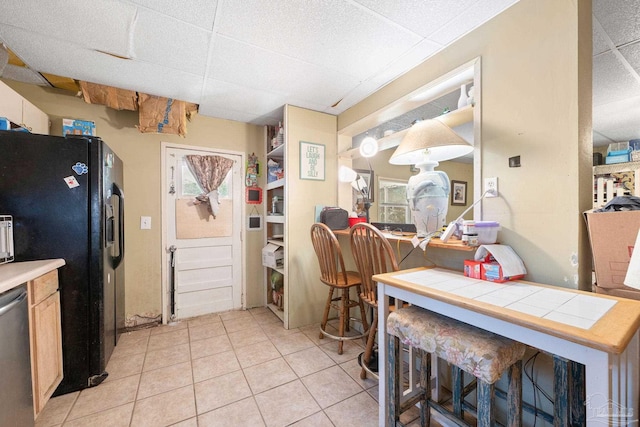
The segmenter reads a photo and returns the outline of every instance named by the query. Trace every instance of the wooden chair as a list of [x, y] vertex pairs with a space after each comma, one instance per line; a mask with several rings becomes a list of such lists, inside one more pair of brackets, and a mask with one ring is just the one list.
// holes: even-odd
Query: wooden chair
[[361, 298], [367, 305], [373, 309], [373, 317], [365, 350], [360, 356], [360, 363], [362, 367], [360, 378], [365, 379], [369, 373], [377, 378], [377, 371], [372, 371], [370, 364], [374, 350], [376, 339], [378, 316], [377, 286], [372, 279], [373, 275], [400, 270], [395, 255], [389, 242], [383, 234], [375, 227], [367, 223], [358, 223], [351, 228], [350, 235], [352, 254], [360, 274], [362, 285], [362, 291]]
[[[320, 338], [327, 336], [339, 341], [338, 348], [338, 354], [343, 354], [343, 341], [362, 338], [368, 334], [369, 328], [363, 302], [361, 298], [361, 279], [358, 272], [346, 271], [340, 245], [335, 235], [329, 227], [321, 223], [314, 223], [311, 228], [311, 238], [319, 263], [321, 275], [320, 280], [329, 287], [329, 291], [320, 328]], [[329, 319], [329, 313], [333, 307], [338, 313], [338, 336], [327, 332], [327, 326]], [[362, 323], [363, 333], [345, 336], [345, 332], [350, 330], [350, 320], [354, 320]], [[355, 307], [360, 307], [361, 319], [351, 319], [350, 310]], [[352, 299], [349, 294], [351, 288], [355, 288], [357, 292], [357, 299]]]

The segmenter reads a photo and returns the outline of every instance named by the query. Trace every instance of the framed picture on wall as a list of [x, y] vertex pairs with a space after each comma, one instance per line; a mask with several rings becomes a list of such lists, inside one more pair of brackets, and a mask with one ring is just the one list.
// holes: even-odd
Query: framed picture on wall
[[467, 182], [463, 181], [459, 181], [451, 180], [451, 205], [458, 205], [463, 206], [467, 204]]

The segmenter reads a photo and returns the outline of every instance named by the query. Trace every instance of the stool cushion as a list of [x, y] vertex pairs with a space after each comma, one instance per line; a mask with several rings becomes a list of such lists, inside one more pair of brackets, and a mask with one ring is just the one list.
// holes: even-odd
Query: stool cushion
[[402, 343], [432, 353], [487, 383], [492, 384], [497, 381], [505, 370], [523, 357], [526, 348], [523, 344], [467, 324], [426, 310], [415, 306], [410, 306], [390, 313], [387, 322], [387, 333], [399, 338]]

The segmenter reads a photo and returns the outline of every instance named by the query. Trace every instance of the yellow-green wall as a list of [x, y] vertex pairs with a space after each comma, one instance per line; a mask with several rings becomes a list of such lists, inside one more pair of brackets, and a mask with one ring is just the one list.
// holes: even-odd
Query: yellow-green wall
[[[188, 125], [188, 134], [183, 138], [176, 135], [154, 134], [141, 134], [135, 127], [138, 123], [138, 112], [118, 111], [99, 105], [90, 105], [69, 92], [19, 83], [6, 80], [7, 84], [51, 117], [51, 135], [61, 135], [61, 118], [70, 118], [89, 120], [96, 122], [96, 132], [116, 153], [124, 162], [124, 185], [127, 209], [125, 216], [126, 260], [125, 264], [126, 300], [126, 317], [130, 318], [135, 315], [152, 318], [161, 314], [161, 259], [162, 255], [161, 238], [162, 207], [161, 202], [161, 142], [168, 142], [193, 146], [208, 147], [247, 153], [263, 153], [263, 127], [233, 121], [210, 118], [196, 115]], [[261, 265], [262, 232], [247, 232], [246, 237], [246, 259], [248, 268], [244, 271], [247, 286], [246, 299], [248, 307], [264, 305], [263, 273], [261, 268], [253, 268]], [[140, 230], [140, 216], [152, 216], [152, 230]], [[265, 177], [263, 173], [261, 185], [265, 184]], [[252, 209], [246, 208], [247, 216]]]
[[[498, 177], [500, 198], [485, 199], [482, 206], [483, 219], [498, 220], [502, 226], [500, 241], [513, 247], [526, 263], [528, 280], [590, 290], [591, 280], [591, 260], [586, 229], [581, 214], [592, 205], [591, 74], [591, 2], [587, 0], [521, 0], [510, 8], [342, 114], [338, 118], [338, 132], [455, 68], [476, 58], [481, 57], [481, 159], [482, 177]], [[520, 154], [522, 167], [509, 169], [508, 158]]]

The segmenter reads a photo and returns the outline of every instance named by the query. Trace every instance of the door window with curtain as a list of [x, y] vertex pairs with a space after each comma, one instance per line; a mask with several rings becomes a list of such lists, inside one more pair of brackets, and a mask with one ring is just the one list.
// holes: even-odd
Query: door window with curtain
[[407, 181], [389, 178], [380, 177], [378, 180], [378, 222], [404, 224], [411, 222], [410, 212], [408, 202], [406, 197]]

